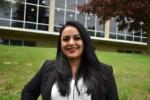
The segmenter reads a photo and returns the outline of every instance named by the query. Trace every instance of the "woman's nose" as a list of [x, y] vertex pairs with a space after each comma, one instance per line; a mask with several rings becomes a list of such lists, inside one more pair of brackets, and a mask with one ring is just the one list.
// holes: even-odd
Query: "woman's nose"
[[72, 37], [69, 41], [70, 46], [71, 45], [74, 45], [75, 43], [75, 41]]

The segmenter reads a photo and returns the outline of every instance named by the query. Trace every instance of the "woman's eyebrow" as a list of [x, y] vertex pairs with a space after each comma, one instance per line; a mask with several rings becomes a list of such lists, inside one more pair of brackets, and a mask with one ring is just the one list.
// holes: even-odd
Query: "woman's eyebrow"
[[79, 32], [78, 34], [73, 35], [75, 36], [80, 36]]
[[[72, 35], [74, 36], [80, 36], [80, 34], [78, 33], [76, 34]], [[63, 35], [63, 37], [70, 37], [70, 35]]]
[[66, 35], [64, 36], [61, 37], [63, 38], [69, 38], [71, 36]]

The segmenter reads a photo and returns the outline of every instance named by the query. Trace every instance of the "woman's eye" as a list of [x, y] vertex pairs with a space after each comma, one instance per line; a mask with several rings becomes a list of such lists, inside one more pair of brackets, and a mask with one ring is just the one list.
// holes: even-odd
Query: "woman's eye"
[[74, 40], [81, 40], [81, 37], [79, 36], [75, 37], [74, 36]]
[[66, 42], [70, 40], [70, 38], [68, 37], [64, 37], [63, 40], [64, 41]]

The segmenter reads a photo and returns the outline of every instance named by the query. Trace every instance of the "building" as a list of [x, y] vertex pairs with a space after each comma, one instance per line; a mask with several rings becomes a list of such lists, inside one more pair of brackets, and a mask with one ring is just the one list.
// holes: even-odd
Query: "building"
[[86, 2], [88, 2], [88, 0], [21, 0], [16, 4], [15, 0], [6, 0], [11, 3], [9, 4], [11, 5], [1, 8], [0, 9], [0, 42], [1, 44], [12, 45], [33, 46], [51, 47], [55, 47], [57, 43], [56, 43], [58, 35], [58, 33], [61, 27], [66, 21], [71, 20], [76, 20], [84, 24], [88, 31], [88, 32], [91, 36], [94, 45], [97, 50], [114, 51], [132, 53], [145, 53], [146, 51], [147, 45], [146, 40], [146, 36], [142, 31], [138, 32], [134, 32], [128, 33], [126, 30], [122, 31], [118, 31], [117, 24], [114, 20], [115, 19], [110, 19], [112, 20], [108, 21], [103, 25], [99, 25], [97, 17], [91, 14], [90, 15], [84, 14], [79, 13], [78, 8], [77, 10], [77, 5], [82, 4]]

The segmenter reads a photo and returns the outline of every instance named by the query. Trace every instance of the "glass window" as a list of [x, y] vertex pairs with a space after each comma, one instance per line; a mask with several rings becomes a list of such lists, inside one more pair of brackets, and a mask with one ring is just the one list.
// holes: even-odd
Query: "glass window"
[[142, 51], [136, 51], [133, 53], [138, 54], [142, 54]]
[[133, 37], [133, 31], [129, 32], [126, 30], [126, 34], [128, 35], [132, 35]]
[[25, 26], [25, 28], [30, 29], [36, 29], [36, 24], [26, 23]]
[[3, 41], [0, 37], [0, 44], [3, 44]]
[[135, 31], [134, 36], [141, 36], [141, 32], [136, 32]]
[[76, 0], [66, 0], [66, 9], [75, 10], [76, 4]]
[[36, 17], [37, 11], [37, 7], [32, 5], [27, 5], [26, 10], [26, 21], [36, 22]]
[[48, 11], [49, 8], [41, 7], [39, 7], [39, 15], [38, 19], [39, 17], [38, 21], [39, 23], [43, 23], [48, 24], [49, 18], [49, 11], [48, 13], [49, 9]]
[[38, 25], [38, 30], [41, 30], [48, 31], [48, 25]]
[[4, 8], [0, 8], [0, 18], [3, 18], [10, 19], [10, 15], [11, 9], [8, 7]]
[[147, 36], [146, 32], [143, 32], [142, 35], [142, 37], [147, 37]]
[[60, 32], [61, 28], [60, 26], [55, 26], [54, 29], [55, 32]]
[[122, 53], [126, 52], [125, 51], [121, 49], [117, 49], [117, 52]]
[[11, 0], [15, 2], [16, 1], [18, 2], [16, 3], [25, 2], [25, 0], [24, 0]]
[[17, 20], [24, 20], [24, 4], [20, 4], [18, 5], [13, 7], [12, 10], [13, 14], [12, 12], [12, 19]]
[[56, 0], [56, 7], [59, 8], [65, 8], [65, 0]]
[[96, 37], [104, 37], [104, 32], [96, 32]]
[[23, 28], [23, 22], [12, 21], [11, 27]]
[[125, 50], [125, 53], [133, 53], [133, 51], [131, 50]]
[[141, 37], [134, 37], [134, 41], [139, 42], [141, 42]]
[[121, 40], [125, 40], [125, 36], [123, 35], [117, 35], [117, 39]]
[[92, 0], [86, 0], [87, 3], [91, 1]]
[[115, 20], [116, 19], [111, 19], [110, 22], [110, 32], [116, 33], [116, 32], [118, 28], [117, 29], [117, 24]]
[[32, 41], [24, 41], [24, 46], [36, 46], [36, 42]]
[[147, 38], [142, 38], [142, 42], [148, 43], [147, 42]]
[[1, 20], [0, 18], [0, 26], [10, 26], [10, 21], [8, 20]]
[[50, 0], [39, 0], [39, 4], [42, 5], [44, 5], [49, 6], [50, 4]]
[[96, 25], [96, 30], [99, 31], [104, 31], [104, 25], [101, 23], [99, 23], [99, 18], [97, 18]]
[[127, 29], [125, 29], [127, 35], [133, 35], [134, 31], [129, 31], [128, 32], [129, 28], [128, 26]]
[[55, 25], [59, 25], [60, 26], [64, 25], [64, 11], [59, 9], [56, 9], [55, 12]]
[[84, 25], [85, 25], [85, 14], [83, 14], [77, 13], [77, 21], [78, 21]]
[[87, 3], [86, 2], [86, 0], [77, 0], [77, 4], [80, 5]]
[[126, 36], [126, 40], [131, 41], [133, 41], [133, 36]]
[[10, 40], [10, 45], [22, 46], [20, 45], [22, 45], [22, 41], [20, 40]]
[[0, 37], [0, 44], [10, 45], [9, 44], [9, 40], [7, 39], [1, 39]]
[[112, 39], [116, 39], [116, 34], [109, 34], [109, 37]]
[[75, 12], [73, 12], [67, 11], [66, 14], [66, 22], [69, 21], [75, 20]]
[[26, 0], [27, 3], [38, 4], [38, 0]]
[[125, 34], [127, 32], [124, 30], [118, 30], [118, 34]]
[[87, 18], [87, 28], [91, 30], [95, 30], [95, 16], [92, 15], [88, 15]]
[[88, 32], [90, 35], [91, 36], [95, 36], [95, 32], [90, 30], [88, 30]]

